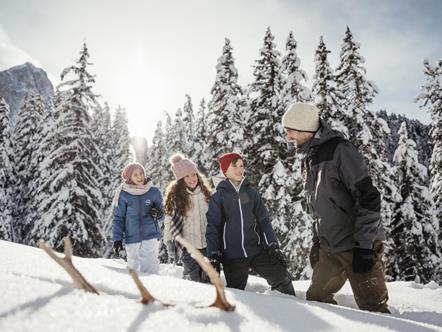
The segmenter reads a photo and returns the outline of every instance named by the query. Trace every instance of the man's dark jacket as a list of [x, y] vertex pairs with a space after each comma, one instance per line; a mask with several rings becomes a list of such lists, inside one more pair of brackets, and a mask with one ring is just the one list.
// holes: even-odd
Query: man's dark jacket
[[355, 247], [372, 249], [374, 240], [386, 240], [380, 217], [380, 207], [381, 201], [379, 192], [373, 185], [364, 158], [354, 145], [344, 138], [342, 134], [332, 130], [321, 120], [321, 128], [310, 141], [305, 144], [297, 150], [305, 155], [303, 165], [304, 187], [308, 204], [316, 222], [314, 229], [314, 241], [319, 241], [322, 248], [333, 253], [350, 250]]

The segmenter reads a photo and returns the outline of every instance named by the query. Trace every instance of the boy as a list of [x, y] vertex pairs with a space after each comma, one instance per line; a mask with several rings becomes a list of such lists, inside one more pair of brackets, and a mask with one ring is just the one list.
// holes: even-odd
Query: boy
[[207, 247], [207, 254], [212, 264], [219, 271], [221, 262], [222, 264], [228, 287], [245, 290], [250, 269], [266, 279], [272, 288], [286, 294], [295, 295], [291, 279], [271, 225], [268, 212], [259, 194], [256, 190], [244, 176], [244, 165], [242, 156], [236, 153], [227, 153], [218, 158], [221, 171], [227, 178], [219, 183], [216, 188], [216, 192], [210, 200], [207, 215], [207, 229], [206, 233]]

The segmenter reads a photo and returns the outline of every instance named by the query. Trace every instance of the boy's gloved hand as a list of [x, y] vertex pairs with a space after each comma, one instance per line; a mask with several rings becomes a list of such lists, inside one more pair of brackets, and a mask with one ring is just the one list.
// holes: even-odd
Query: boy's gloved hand
[[280, 264], [285, 268], [287, 268], [287, 263], [284, 255], [276, 242], [271, 242], [273, 243], [270, 243], [267, 249], [268, 254], [270, 258], [272, 264]]
[[118, 241], [114, 241], [113, 246], [113, 251], [116, 256], [119, 256], [120, 251], [124, 250], [123, 249], [123, 247], [122, 240], [116, 240]]
[[358, 273], [364, 273], [369, 272], [372, 268], [374, 264], [374, 250], [370, 249], [359, 248], [355, 247], [353, 250], [353, 259], [352, 266], [353, 272]]
[[154, 220], [158, 220], [162, 218], [164, 214], [164, 211], [161, 209], [155, 208], [157, 207], [152, 207], [150, 210], [150, 214]]
[[309, 259], [311, 267], [314, 268], [318, 262], [319, 260], [319, 250], [320, 246], [319, 242], [314, 242], [314, 243], [310, 250]]

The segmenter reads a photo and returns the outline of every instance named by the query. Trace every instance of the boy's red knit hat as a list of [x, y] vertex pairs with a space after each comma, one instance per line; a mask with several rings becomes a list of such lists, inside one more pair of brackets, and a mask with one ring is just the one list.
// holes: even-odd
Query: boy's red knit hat
[[240, 154], [236, 153], [226, 153], [218, 157], [218, 162], [220, 166], [220, 168], [223, 174], [226, 175], [227, 170], [229, 167], [232, 161], [236, 159], [243, 159], [243, 158]]

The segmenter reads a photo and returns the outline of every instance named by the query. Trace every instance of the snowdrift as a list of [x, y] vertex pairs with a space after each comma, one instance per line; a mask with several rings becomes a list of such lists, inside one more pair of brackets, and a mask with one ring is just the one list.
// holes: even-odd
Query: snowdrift
[[305, 301], [305, 292], [309, 285], [308, 281], [294, 281], [297, 298], [271, 291], [263, 278], [251, 277], [246, 291], [226, 289], [227, 299], [237, 307], [234, 312], [224, 312], [215, 308], [198, 309], [194, 306], [211, 304], [215, 297], [215, 290], [212, 286], [181, 280], [181, 268], [170, 265], [161, 265], [160, 275], [140, 276], [143, 283], [154, 296], [164, 302], [178, 304], [173, 307], [165, 307], [157, 303], [146, 305], [139, 303], [139, 293], [122, 260], [73, 258], [73, 263], [98, 291], [100, 296], [75, 289], [68, 274], [64, 271], [41, 250], [0, 240], [0, 331], [138, 331], [257, 331], [424, 331], [442, 331], [442, 288], [434, 283], [422, 285], [411, 282], [399, 282], [389, 283], [391, 315], [364, 312], [357, 309], [348, 283], [337, 295], [338, 306]]

